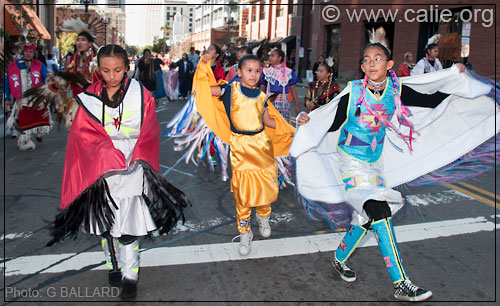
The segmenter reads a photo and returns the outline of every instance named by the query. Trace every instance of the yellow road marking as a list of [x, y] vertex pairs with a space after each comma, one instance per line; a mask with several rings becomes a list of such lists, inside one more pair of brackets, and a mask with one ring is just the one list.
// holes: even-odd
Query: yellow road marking
[[478, 192], [486, 195], [492, 198], [495, 198], [496, 200], [500, 200], [500, 196], [497, 195], [493, 193], [487, 191], [474, 185], [463, 182], [459, 182], [458, 184], [462, 185]]
[[494, 201], [491, 200], [483, 197], [479, 195], [469, 191], [457, 186], [447, 183], [441, 183], [441, 185], [448, 187], [448, 188], [456, 190], [467, 195], [476, 199], [477, 200], [496, 208], [500, 210], [500, 205]]

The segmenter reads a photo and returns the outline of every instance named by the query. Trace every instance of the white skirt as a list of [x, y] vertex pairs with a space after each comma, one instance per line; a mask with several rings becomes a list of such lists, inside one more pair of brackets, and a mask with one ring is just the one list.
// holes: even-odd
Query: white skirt
[[385, 180], [382, 175], [383, 169], [383, 163], [381, 159], [374, 163], [368, 164], [357, 160], [341, 151], [337, 151], [337, 156], [339, 160], [341, 178], [345, 185], [344, 197], [349, 204], [354, 208], [352, 224], [361, 226], [370, 220], [363, 208], [364, 203], [369, 200], [386, 201], [389, 205], [392, 214], [394, 214], [403, 207], [403, 198], [399, 192], [385, 186]]
[[[147, 197], [149, 196], [149, 187], [146, 180], [144, 181], [143, 169], [141, 165], [138, 164], [133, 168], [129, 170], [107, 172], [104, 176], [109, 187], [110, 194], [118, 208], [116, 210], [110, 201], [109, 205], [114, 215], [114, 223], [110, 230], [111, 237], [120, 237], [123, 235], [144, 236], [157, 228], [152, 218], [147, 205], [142, 195], [143, 189]], [[91, 227], [90, 234], [102, 235], [102, 231], [98, 228]], [[91, 224], [95, 224], [93, 221]]]

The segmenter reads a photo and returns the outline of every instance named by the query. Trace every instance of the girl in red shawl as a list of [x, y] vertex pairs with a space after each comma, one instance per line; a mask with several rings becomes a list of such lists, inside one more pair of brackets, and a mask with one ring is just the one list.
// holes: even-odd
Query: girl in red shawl
[[80, 230], [101, 236], [102, 244], [106, 257], [106, 264], [109, 269], [109, 282], [111, 286], [122, 286], [121, 299], [130, 299], [136, 297], [139, 272], [139, 237], [147, 235], [153, 231], [158, 230], [160, 234], [167, 233], [175, 226], [179, 218], [184, 219], [183, 210], [189, 203], [183, 192], [168, 183], [159, 172], [159, 127], [156, 115], [154, 98], [137, 80], [127, 78], [128, 58], [126, 51], [118, 45], [107, 45], [100, 50], [97, 56], [98, 68], [104, 79], [93, 84], [76, 97], [79, 107], [70, 130], [66, 152], [61, 199], [61, 212], [56, 216], [53, 240], [48, 243], [49, 246], [67, 236], [76, 236]]

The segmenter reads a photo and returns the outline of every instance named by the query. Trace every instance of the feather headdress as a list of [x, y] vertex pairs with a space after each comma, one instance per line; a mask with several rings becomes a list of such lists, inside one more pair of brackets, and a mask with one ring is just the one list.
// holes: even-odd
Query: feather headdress
[[[66, 32], [78, 33], [85, 32], [91, 35], [94, 40], [99, 36], [104, 37], [105, 30], [105, 26], [101, 18], [97, 15], [86, 15], [84, 16], [73, 16], [70, 18], [63, 21], [60, 27], [61, 31]], [[94, 44], [96, 48], [98, 46]]]
[[82, 20], [78, 18], [71, 18], [63, 21], [61, 28], [62, 32], [71, 32], [75, 33], [86, 32], [90, 34], [95, 38], [95, 33], [91, 33], [93, 32], [90, 27], [89, 24], [86, 23]]
[[390, 51], [389, 44], [389, 43], [386, 37], [386, 33], [383, 27], [379, 27], [376, 31], [373, 27], [372, 30], [368, 30], [369, 40], [370, 43], [380, 43]]
[[260, 49], [261, 45], [260, 44], [258, 45], [252, 49], [252, 53], [255, 55], [257, 55], [258, 50]]
[[286, 56], [287, 52], [287, 44], [283, 42], [281, 44], [281, 49], [284, 53]]
[[57, 112], [57, 123], [60, 124], [63, 118], [66, 120], [66, 116], [69, 109], [68, 103], [71, 99], [68, 96], [68, 91], [70, 88], [70, 84], [76, 86], [82, 89], [86, 89], [90, 84], [80, 72], [72, 73], [59, 71], [52, 74], [47, 77], [46, 84], [26, 90], [22, 97], [27, 99], [30, 107], [42, 109], [50, 105], [52, 109]]
[[439, 34], [434, 34], [433, 36], [428, 39], [426, 46], [426, 48], [431, 44], [438, 44], [441, 37], [441, 35]]

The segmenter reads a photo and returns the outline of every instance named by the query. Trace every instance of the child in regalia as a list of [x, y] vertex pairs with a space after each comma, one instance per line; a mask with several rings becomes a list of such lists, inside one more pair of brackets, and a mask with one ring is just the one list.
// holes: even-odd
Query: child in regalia
[[[383, 29], [379, 29], [376, 33], [371, 33], [370, 44], [364, 49], [361, 68], [365, 75], [364, 79], [349, 82], [345, 90], [331, 102], [307, 114], [301, 114], [298, 119], [298, 129], [290, 151], [297, 160], [297, 177], [298, 191], [306, 200], [308, 211], [317, 211], [326, 207], [324, 214], [333, 225], [342, 210], [349, 211], [351, 221], [337, 227], [347, 227], [346, 234], [334, 253], [332, 266], [345, 282], [356, 281], [356, 273], [347, 266], [347, 261], [369, 229], [373, 230], [394, 287], [393, 292], [395, 298], [408, 301], [422, 301], [432, 296], [431, 291], [416, 286], [409, 280], [400, 255], [391, 218], [403, 205], [401, 193], [389, 187], [401, 185], [449, 164], [472, 149], [478, 150], [483, 143], [487, 144], [483, 157], [493, 155], [494, 146], [484, 143], [494, 135], [495, 118], [498, 108], [487, 94], [491, 91], [490, 87], [470, 77], [461, 63], [443, 72], [399, 80], [392, 69], [393, 65]], [[410, 122], [412, 108], [416, 113]]]
[[139, 274], [139, 238], [157, 230], [162, 234], [167, 233], [176, 223], [179, 218], [184, 219], [183, 210], [189, 203], [184, 194], [165, 180], [159, 172], [159, 127], [156, 115], [154, 98], [137, 80], [127, 78], [128, 58], [126, 51], [118, 45], [108, 45], [100, 49], [97, 56], [98, 68], [103, 79], [93, 84], [76, 97], [79, 107], [69, 133], [66, 153], [61, 200], [61, 211], [56, 217], [53, 238], [47, 245], [51, 245], [67, 236], [76, 236], [79, 230], [102, 237], [102, 244], [106, 257], [106, 264], [109, 269], [109, 285], [122, 287], [121, 299], [130, 299], [136, 297]]
[[[232, 172], [231, 187], [236, 203], [236, 216], [238, 229], [240, 233], [240, 243], [238, 249], [240, 255], [245, 256], [250, 253], [253, 236], [250, 224], [251, 208], [255, 207], [260, 234], [265, 238], [271, 236], [271, 228], [269, 222], [272, 202], [276, 201], [279, 189], [277, 178], [278, 174], [277, 165], [273, 157], [283, 155], [288, 151], [294, 130], [267, 100], [265, 94], [259, 89], [258, 84], [262, 69], [259, 59], [253, 55], [245, 55], [239, 60], [237, 73], [241, 78], [241, 82], [234, 81], [228, 85], [217, 85], [212, 71], [209, 65], [211, 55], [205, 55], [200, 62], [195, 77], [196, 99], [198, 111], [209, 127], [219, 138], [230, 146], [230, 157]], [[215, 97], [207, 100], [207, 95]]]
[[269, 96], [276, 94], [273, 104], [283, 117], [290, 123], [290, 107], [289, 94], [291, 94], [295, 104], [295, 110], [296, 114], [300, 113], [300, 108], [299, 101], [296, 89], [297, 77], [294, 71], [286, 66], [285, 57], [285, 53], [280, 49], [276, 48], [270, 51], [269, 58], [270, 65], [268, 68], [264, 68], [259, 83], [261, 90], [265, 92]]
[[339, 85], [335, 82], [333, 82], [333, 68], [324, 63], [318, 65], [316, 73], [317, 77], [316, 81], [310, 83], [306, 95], [304, 99], [306, 108], [311, 111], [322, 105], [326, 104], [332, 100], [340, 91]]

